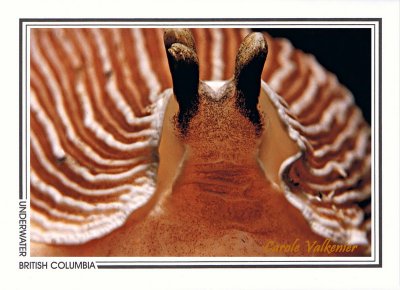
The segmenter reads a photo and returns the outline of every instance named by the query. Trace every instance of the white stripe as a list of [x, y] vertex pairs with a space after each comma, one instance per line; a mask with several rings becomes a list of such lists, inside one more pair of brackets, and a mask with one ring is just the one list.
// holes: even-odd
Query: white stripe
[[316, 210], [316, 212], [321, 213], [326, 215], [330, 215], [335, 216], [336, 214], [336, 210], [332, 208], [321, 207], [317, 207]]
[[305, 109], [312, 103], [315, 101], [316, 94], [318, 90], [318, 86], [316, 81], [312, 75], [308, 81], [307, 87], [302, 91], [302, 95], [295, 100], [290, 106], [290, 110], [293, 114], [298, 115], [300, 115], [303, 111]]
[[30, 104], [31, 108], [35, 113], [38, 120], [41, 123], [45, 130], [47, 137], [48, 140], [52, 149], [53, 154], [57, 159], [61, 159], [65, 158], [65, 152], [62, 147], [55, 128], [54, 128], [53, 124], [41, 108], [37, 100], [36, 93], [32, 90], [31, 89], [30, 100]]
[[[106, 107], [102, 101], [99, 83], [96, 74], [94, 66], [94, 59], [87, 42], [79, 29], [74, 29], [76, 35], [79, 40], [79, 44], [83, 51], [84, 56], [86, 60], [86, 66], [89, 78], [93, 88], [95, 92], [94, 94], [96, 101], [102, 104], [100, 107]], [[101, 110], [106, 115], [108, 120], [113, 124], [113, 128], [123, 135], [124, 137], [131, 138], [146, 137], [150, 136], [154, 134], [154, 130], [148, 129], [133, 133], [124, 131], [115, 121], [105, 110]], [[57, 30], [55, 31], [59, 31], [55, 34], [57, 35], [61, 44], [67, 52], [67, 57], [71, 58], [71, 62], [76, 63], [74, 66], [80, 66], [80, 62], [79, 62], [77, 57], [77, 53], [74, 49], [68, 38], [65, 38], [65, 33]], [[82, 91], [82, 90], [86, 91], [86, 95], [88, 94], [87, 91], [86, 84], [82, 81], [82, 77], [78, 73], [78, 93]], [[84, 111], [84, 115], [88, 112]]]
[[[139, 173], [148, 170], [151, 166], [151, 164], [147, 164], [137, 165], [130, 169], [121, 173], [113, 173], [115, 174], [103, 173], [93, 174], [85, 167], [80, 166], [77, 162], [71, 159], [71, 157], [67, 156], [66, 163], [75, 173], [79, 175], [87, 181], [94, 182], [113, 181], [113, 182], [130, 178]], [[49, 162], [44, 153], [37, 138], [33, 132], [31, 132], [31, 145], [35, 152], [38, 157], [40, 163], [45, 167], [48, 172], [53, 172], [55, 176], [62, 180], [65, 185], [72, 185], [73, 188], [78, 191], [87, 192], [87, 194], [101, 194], [97, 192], [102, 192], [102, 194], [112, 194], [118, 187], [114, 187], [112, 190], [110, 189], [104, 191], [99, 189], [100, 190], [87, 190], [82, 188], [81, 186], [66, 179], [64, 175], [58, 175], [59, 171]], [[143, 161], [144, 157], [140, 157], [135, 159], [135, 162]], [[125, 189], [130, 189], [133, 187], [121, 187], [121, 190]]]
[[360, 160], [365, 156], [368, 145], [369, 137], [368, 139], [369, 134], [369, 130], [365, 129], [357, 136], [356, 144], [354, 150], [348, 151], [345, 154], [344, 160], [339, 162], [334, 160], [328, 162], [321, 168], [316, 168], [310, 167], [310, 171], [313, 175], [318, 176], [323, 176], [327, 175], [333, 171], [333, 170], [337, 170], [342, 176], [346, 177], [347, 175], [346, 170], [349, 169], [355, 160]]
[[116, 214], [108, 216], [104, 216], [88, 223], [80, 224], [67, 224], [63, 222], [49, 220], [46, 216], [36, 211], [32, 211], [31, 219], [47, 231], [42, 231], [33, 226], [31, 230], [31, 239], [34, 241], [55, 244], [76, 244], [83, 243], [92, 239], [100, 237], [110, 232], [114, 229], [122, 225], [126, 218], [126, 214], [123, 212], [117, 212]]
[[134, 39], [135, 51], [136, 57], [138, 61], [138, 65], [141, 73], [144, 77], [146, 85], [150, 92], [149, 98], [153, 104], [156, 101], [158, 96], [161, 89], [161, 86], [154, 71], [152, 70], [151, 65], [150, 59], [145, 46], [143, 33], [143, 29], [132, 29], [131, 31]]
[[333, 197], [333, 201], [337, 204], [342, 204], [351, 201], [362, 201], [369, 197], [371, 194], [371, 185], [369, 184], [365, 184], [362, 189], [351, 190], [344, 192], [339, 195]]
[[278, 91], [282, 89], [281, 87], [284, 79], [295, 69], [296, 65], [295, 63], [291, 61], [290, 57], [293, 52], [293, 48], [289, 41], [285, 39], [280, 39], [279, 42], [282, 46], [282, 48], [277, 58], [280, 65], [274, 72], [271, 77], [268, 83], [271, 88], [275, 91]]
[[[319, 184], [308, 182], [306, 184], [314, 190], [323, 191], [329, 191], [338, 189], [344, 187], [350, 186], [356, 183], [359, 179], [370, 171], [371, 160], [371, 156], [364, 156], [363, 163], [363, 165], [360, 171], [356, 172], [351, 178], [348, 178], [344, 180], [338, 180], [332, 183], [328, 184]], [[344, 168], [343, 167], [342, 165], [337, 165], [339, 170]], [[350, 153], [346, 153], [346, 158], [352, 154]], [[352, 157], [351, 157], [347, 159], [352, 159]], [[334, 166], [336, 165], [331, 165]]]
[[324, 111], [320, 120], [316, 123], [310, 124], [312, 125], [305, 126], [298, 122], [298, 121], [291, 118], [289, 120], [291, 124], [302, 131], [307, 134], [313, 135], [318, 134], [329, 131], [331, 127], [333, 121], [336, 120], [338, 124], [342, 124], [345, 120], [346, 114], [344, 114], [354, 103], [354, 102], [351, 96], [347, 95], [344, 100], [336, 100], [329, 105]]
[[318, 85], [322, 85], [323, 84], [327, 81], [328, 75], [328, 74], [325, 70], [318, 62], [314, 56], [309, 54], [305, 54], [305, 59], [310, 66], [309, 66], [312, 72], [314, 77], [315, 77], [318, 84]]
[[104, 40], [102, 35], [99, 29], [90, 29], [90, 31], [94, 37], [95, 42], [102, 61], [103, 68], [103, 72], [108, 72], [112, 71], [112, 66], [111, 61], [108, 57], [108, 53], [106, 45], [104, 44]]
[[358, 227], [363, 222], [364, 218], [364, 212], [359, 208], [351, 207], [353, 208], [346, 208], [338, 210], [342, 213], [343, 213], [343, 220], [346, 224], [351, 225], [354, 227]]
[[[152, 122], [154, 116], [147, 116], [139, 118], [135, 117], [133, 111], [124, 98], [121, 92], [119, 91], [115, 76], [113, 73], [107, 81], [106, 86], [106, 90], [109, 95], [116, 106], [118, 110], [124, 117], [127, 123], [131, 125], [144, 125]], [[102, 35], [98, 29], [91, 29], [93, 34], [102, 60], [103, 66], [103, 71], [106, 72], [112, 71], [112, 66], [108, 56], [108, 50]], [[117, 50], [117, 55], [121, 53], [120, 50]], [[125, 74], [127, 71], [125, 69]]]
[[31, 212], [31, 218], [33, 222], [38, 224], [45, 230], [38, 229], [38, 227], [32, 227], [31, 232], [31, 238], [33, 241], [57, 244], [77, 244], [86, 242], [95, 238], [99, 238], [109, 233], [115, 229], [123, 225], [127, 218], [133, 211], [147, 202], [148, 198], [134, 193], [125, 198], [126, 203], [124, 204], [123, 209], [111, 215], [97, 215], [93, 221], [78, 225], [52, 221], [42, 214], [33, 210]]
[[[61, 193], [58, 189], [53, 186], [46, 183], [40, 179], [33, 168], [31, 168], [30, 175], [30, 185], [34, 187], [43, 194], [50, 198], [56, 203], [61, 206], [67, 206], [86, 213], [90, 213], [94, 214], [98, 212], [121, 209], [123, 204], [120, 202], [96, 203], [91, 203], [80, 200], [77, 200], [66, 195]], [[33, 198], [33, 195], [30, 197]]]
[[[146, 147], [154, 147], [151, 141], [141, 142], [136, 142], [129, 144], [125, 144], [118, 141], [110, 134], [103, 129], [101, 125], [94, 120], [92, 107], [90, 106], [90, 102], [87, 96], [87, 92], [85, 91], [82, 79], [82, 75], [78, 74], [78, 82], [76, 86], [76, 90], [81, 99], [82, 104], [84, 109], [84, 122], [85, 126], [93, 131], [98, 139], [105, 142], [108, 146], [124, 151], [130, 151], [135, 150], [142, 149]], [[62, 78], [64, 87], [70, 88], [67, 84], [68, 80], [66, 79], [65, 74], [59, 70], [59, 75], [62, 75]], [[57, 67], [61, 67], [61, 65], [56, 57], [53, 53], [49, 53], [52, 59], [52, 61], [56, 63]], [[53, 51], [53, 47], [49, 47], [48, 39], [46, 37], [45, 44], [48, 51]], [[148, 130], [144, 132], [149, 135], [154, 134], [154, 130]], [[83, 38], [79, 40], [84, 44]]]
[[[140, 92], [138, 87], [140, 84], [134, 82], [134, 78], [130, 69], [130, 65], [137, 65], [129, 63], [123, 48], [124, 47], [120, 31], [120, 29], [112, 29], [112, 36], [113, 44], [116, 49], [112, 53], [117, 56], [117, 61], [118, 65], [122, 72], [123, 81], [126, 86], [130, 91], [132, 95], [141, 106], [141, 97]], [[131, 108], [132, 105], [126, 104]]]
[[291, 112], [297, 115], [299, 115], [308, 107], [314, 102], [317, 95], [318, 90], [326, 81], [328, 79], [327, 74], [322, 68], [316, 61], [314, 57], [310, 55], [304, 55], [303, 59], [304, 59], [306, 64], [310, 64], [308, 66], [312, 73], [306, 88], [302, 93], [302, 96], [296, 99], [291, 105]]
[[[100, 90], [101, 90], [94, 66], [94, 59], [92, 54], [89, 49], [88, 45], [83, 36], [81, 30], [77, 29], [73, 29], [78, 39], [78, 43], [83, 51], [86, 62], [86, 72], [87, 72], [94, 91], [94, 96], [96, 101], [99, 105], [100, 110], [107, 120], [113, 127], [113, 129], [126, 138], [135, 138], [147, 136], [154, 133], [152, 129], [147, 129], [137, 132], [128, 132], [124, 130], [122, 126], [120, 126], [110, 114], [107, 110], [108, 106], [104, 104], [102, 95]], [[66, 39], [61, 39], [61, 44], [71, 46], [69, 39], [65, 38]], [[77, 54], [76, 52], [71, 50], [68, 56]], [[87, 84], [83, 83], [85, 89]]]
[[[299, 129], [303, 132], [310, 135], [318, 134], [329, 131], [331, 127], [333, 121], [336, 120], [338, 124], [342, 124], [345, 120], [346, 114], [344, 114], [348, 109], [350, 107], [354, 104], [353, 97], [346, 89], [346, 93], [343, 99], [334, 100], [334, 101], [330, 103], [328, 107], [324, 109], [322, 113], [322, 117], [315, 123], [305, 126], [301, 124], [301, 123], [294, 119], [290, 118], [290, 123], [294, 126]], [[334, 87], [338, 85], [337, 79], [332, 77], [329, 82], [329, 87], [325, 90], [323, 94], [331, 93], [331, 91]]]
[[362, 117], [361, 113], [357, 108], [355, 112], [348, 122], [346, 126], [343, 131], [339, 133], [337, 137], [334, 141], [333, 144], [327, 144], [323, 146], [319, 149], [313, 152], [313, 154], [317, 157], [322, 157], [328, 153], [338, 151], [342, 146], [345, 141], [349, 138], [353, 136], [353, 137], [358, 133], [357, 131], [361, 121], [362, 121]]
[[[74, 47], [70, 40], [68, 38], [64, 30], [65, 29], [53, 29], [55, 35], [60, 45], [62, 45], [66, 52], [65, 56], [69, 58], [72, 64], [75, 69], [79, 68], [83, 65], [76, 52]], [[87, 53], [88, 49], [88, 48], [84, 47], [86, 48], [85, 53]], [[76, 31], [80, 29], [74, 29], [71, 31]], [[83, 41], [84, 45], [85, 44], [87, 42]], [[82, 44], [81, 40], [79, 43]]]
[[131, 125], [145, 125], [151, 123], [154, 117], [152, 115], [139, 118], [135, 117], [130, 107], [119, 90], [114, 75], [111, 76], [106, 84], [106, 90], [116, 106], [118, 110], [124, 117], [127, 123]]
[[[62, 219], [69, 221], [76, 222], [84, 222], [86, 218], [81, 215], [78, 215], [69, 213], [65, 213], [54, 208], [46, 204], [46, 203], [31, 196], [30, 200], [31, 204], [32, 204], [44, 211], [48, 214], [55, 218]], [[89, 217], [92, 219], [93, 221], [93, 217]]]
[[[103, 158], [99, 155], [90, 147], [81, 140], [77, 135], [65, 109], [62, 99], [62, 95], [61, 90], [58, 85], [53, 74], [50, 69], [47, 63], [39, 51], [36, 45], [36, 38], [32, 34], [31, 41], [31, 56], [33, 60], [37, 63], [39, 68], [45, 77], [53, 99], [55, 103], [56, 110], [65, 129], [67, 138], [82, 151], [85, 155], [99, 164], [107, 165], [112, 166], [117, 166], [131, 164], [133, 160], [119, 160], [107, 159]], [[31, 71], [31, 81], [38, 83], [40, 82], [35, 74]]]
[[[108, 132], [95, 120], [94, 115], [93, 109], [90, 101], [87, 95], [88, 93], [85, 89], [83, 82], [81, 77], [77, 81], [76, 89], [77, 93], [80, 98], [83, 109], [84, 115], [84, 125], [92, 131], [98, 139], [102, 141], [109, 146], [118, 150], [131, 152], [135, 150], [139, 150], [147, 148], [155, 148], [155, 144], [151, 140], [143, 141], [138, 141], [129, 144], [123, 143], [115, 139], [113, 135]], [[147, 131], [138, 132], [137, 135], [142, 136], [150, 137], [154, 134], [154, 130], [145, 130]]]
[[365, 231], [360, 231], [351, 224], [356, 224], [358, 220], [353, 223], [349, 223], [348, 228], [343, 227], [341, 224], [336, 222], [320, 216], [316, 211], [317, 209], [313, 207], [310, 203], [306, 201], [296, 194], [290, 191], [290, 190], [283, 182], [284, 189], [284, 193], [286, 197], [290, 203], [301, 211], [303, 215], [309, 223], [311, 228], [314, 232], [324, 237], [332, 239], [334, 241], [343, 243], [348, 244], [352, 244], [367, 245], [368, 243]]
[[221, 80], [223, 77], [224, 64], [223, 61], [223, 34], [221, 30], [222, 29], [216, 28], [214, 29], [210, 29], [212, 38], [212, 74], [211, 79], [214, 80]]
[[[315, 207], [315, 211], [317, 214], [319, 213], [327, 215], [332, 217], [333, 218], [340, 218], [341, 221], [348, 225], [352, 226], [357, 227], [362, 223], [364, 218], [364, 214], [362, 210], [358, 208], [358, 209], [354, 207], [352, 208], [340, 208], [338, 209], [335, 205], [331, 208], [319, 207], [317, 204]], [[325, 218], [329, 219], [329, 216]]]

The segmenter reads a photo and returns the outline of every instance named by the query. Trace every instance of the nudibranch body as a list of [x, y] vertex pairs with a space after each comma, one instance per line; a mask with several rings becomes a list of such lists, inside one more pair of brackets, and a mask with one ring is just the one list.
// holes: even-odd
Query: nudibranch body
[[[284, 244], [296, 240], [321, 242], [326, 237], [338, 244], [368, 246], [370, 226], [369, 215], [370, 191], [370, 130], [348, 91], [311, 56], [293, 49], [289, 42], [258, 33], [248, 34], [247, 30], [223, 29], [169, 29], [165, 31], [149, 29], [32, 29], [31, 43], [31, 184], [32, 242], [32, 253], [39, 255], [162, 255], [180, 256], [229, 255], [233, 256], [280, 255], [265, 250], [268, 241]], [[305, 249], [291, 255], [310, 255]]]

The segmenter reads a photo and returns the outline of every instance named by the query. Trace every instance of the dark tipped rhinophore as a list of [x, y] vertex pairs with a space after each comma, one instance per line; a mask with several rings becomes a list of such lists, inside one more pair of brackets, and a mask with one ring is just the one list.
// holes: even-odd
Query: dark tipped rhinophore
[[166, 29], [164, 35], [164, 43], [166, 48], [167, 56], [173, 83], [173, 90], [179, 106], [178, 120], [178, 124], [182, 132], [185, 133], [188, 124], [191, 118], [197, 112], [199, 101], [199, 64], [196, 52], [193, 35], [191, 33], [188, 29]]
[[268, 50], [267, 44], [262, 34], [260, 33], [251, 33], [243, 41], [240, 47], [236, 58], [234, 78], [237, 96], [237, 104], [240, 111], [259, 129], [261, 128], [261, 123], [262, 123], [259, 112], [257, 108], [261, 84], [261, 77]]

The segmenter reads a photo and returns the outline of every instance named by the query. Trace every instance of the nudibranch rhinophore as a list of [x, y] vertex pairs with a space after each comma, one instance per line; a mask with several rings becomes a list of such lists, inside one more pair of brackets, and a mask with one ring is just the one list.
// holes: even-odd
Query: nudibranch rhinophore
[[371, 142], [370, 129], [348, 90], [312, 56], [293, 48], [288, 40], [272, 38], [264, 33], [252, 33], [245, 29], [190, 29], [72, 28], [32, 28], [30, 35], [30, 157], [31, 255], [201, 256], [313, 255], [305, 249], [295, 253], [278, 253], [269, 251], [265, 245], [272, 241], [276, 244], [287, 244], [296, 240], [321, 242], [326, 239], [339, 245], [356, 245], [363, 249], [352, 255], [367, 255], [370, 242], [371, 164]]

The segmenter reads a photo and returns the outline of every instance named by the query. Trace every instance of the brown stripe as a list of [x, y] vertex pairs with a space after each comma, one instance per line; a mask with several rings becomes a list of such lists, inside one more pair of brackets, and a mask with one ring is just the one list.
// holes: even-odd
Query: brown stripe
[[[330, 151], [327, 153], [322, 157], [317, 157], [313, 156], [310, 160], [312, 159], [313, 164], [317, 164], [317, 166], [324, 164], [330, 160], [341, 160], [343, 157], [345, 152], [355, 149], [359, 135], [359, 134], [356, 133], [346, 139], [339, 149]], [[358, 129], [358, 131], [362, 129], [361, 125]], [[324, 144], [318, 144], [322, 146]]]
[[[100, 56], [100, 52], [94, 39], [93, 30], [87, 30], [83, 33], [86, 39], [91, 51], [91, 53], [94, 59], [95, 75], [99, 85], [100, 98], [104, 105], [103, 110], [108, 113], [104, 113], [109, 115], [110, 120], [115, 121], [117, 126], [127, 132], [133, 132], [138, 129], [136, 126], [131, 125], [126, 121], [124, 117], [119, 111], [116, 106], [114, 102], [108, 94], [106, 90], [106, 84], [111, 73], [103, 72], [103, 64]], [[94, 85], [89, 81], [90, 84], [94, 91]], [[71, 39], [76, 41], [75, 36]], [[78, 51], [82, 50], [79, 46]], [[77, 47], [79, 45], [76, 42]]]
[[139, 61], [137, 58], [136, 52], [137, 48], [134, 41], [132, 34], [132, 29], [123, 28], [125, 29], [118, 29], [112, 30], [113, 34], [119, 33], [122, 40], [122, 45], [121, 49], [123, 50], [128, 67], [132, 75], [131, 81], [134, 85], [137, 90], [140, 97], [138, 100], [141, 110], [141, 116], [148, 115], [149, 112], [146, 112], [145, 108], [150, 104], [150, 100], [148, 98], [150, 91], [145, 84], [146, 81], [140, 72]]
[[160, 83], [161, 87], [161, 91], [166, 89], [172, 87], [172, 80], [170, 75], [169, 68], [163, 41], [163, 34], [159, 30], [155, 29], [142, 29], [143, 34], [145, 39], [145, 45], [147, 52], [149, 56], [149, 60], [153, 71], [157, 77]]
[[[108, 202], [115, 202], [119, 200], [119, 196], [124, 192], [118, 192], [116, 190], [114, 194], [106, 195], [87, 195], [80, 192], [76, 191], [68, 186], [63, 184], [59, 179], [54, 176], [43, 167], [38, 160], [36, 154], [31, 154], [30, 158], [31, 166], [35, 171], [40, 179], [44, 182], [55, 187], [64, 195], [75, 199], [80, 200], [91, 203]], [[105, 188], [98, 185], [94, 189], [98, 189]], [[73, 179], [73, 181], [84, 187], [80, 184], [78, 180]], [[59, 168], [58, 171], [62, 171]]]
[[264, 68], [262, 75], [262, 79], [266, 82], [268, 83], [274, 73], [281, 65], [278, 60], [279, 53], [281, 52], [282, 48], [281, 49], [281, 44], [279, 41], [275, 40], [273, 41], [271, 37], [268, 34], [264, 33], [264, 37], [266, 38], [268, 47], [268, 53]]
[[[64, 203], [62, 204], [53, 200], [50, 196], [42, 192], [32, 185], [30, 187], [31, 199], [33, 198], [44, 203], [52, 209], [56, 209], [63, 213], [84, 217], [88, 217], [92, 215], [99, 214], [111, 214], [117, 212], [116, 210], [106, 209], [108, 210], [97, 210], [95, 209], [89, 212], [83, 211], [80, 209], [69, 205]], [[39, 209], [38, 205], [33, 207], [43, 214], [45, 213], [43, 209]], [[96, 205], [96, 203], [89, 203], [93, 205]], [[46, 216], [50, 214], [46, 212]], [[77, 201], [81, 201], [76, 199], [75, 199]], [[32, 201], [31, 204], [32, 206]]]
[[107, 54], [110, 60], [112, 67], [112, 74], [114, 75], [118, 90], [119, 90], [122, 96], [136, 116], [141, 116], [144, 108], [140, 105], [140, 94], [136, 87], [132, 91], [128, 89], [125, 83], [124, 78], [121, 67], [119, 63], [121, 61], [117, 58], [118, 50], [122, 49], [121, 47], [117, 47], [115, 41], [114, 43], [113, 34], [110, 29], [103, 28], [99, 30], [102, 36], [103, 36], [104, 42], [107, 48]]
[[68, 57], [69, 54], [65, 51], [63, 46], [56, 38], [53, 32], [50, 36], [52, 42], [57, 51], [60, 53], [59, 57], [63, 62], [65, 71], [73, 85], [74, 86], [77, 80], [78, 75], [80, 75], [84, 86], [86, 91], [88, 92], [87, 96], [90, 101], [91, 105], [93, 109], [94, 119], [100, 124], [104, 127], [104, 129], [112, 134], [116, 140], [127, 143], [138, 141], [140, 139], [129, 139], [119, 134], [115, 127], [110, 124], [109, 119], [104, 116], [102, 106], [101, 107], [102, 100], [98, 100], [94, 96], [94, 83], [89, 78], [89, 71], [88, 73], [89, 65], [84, 67], [88, 69], [82, 69], [78, 71], [74, 69], [73, 65], [71, 61]]
[[[31, 83], [31, 89], [35, 92], [38, 97], [38, 101], [44, 111], [52, 122], [59, 137], [60, 142], [64, 149], [66, 153], [72, 157], [73, 159], [78, 160], [87, 168], [94, 173], [97, 172], [103, 172], [106, 170], [110, 172], [121, 172], [123, 168], [116, 168], [110, 165], [110, 166], [99, 164], [82, 153], [79, 147], [78, 147], [67, 138], [67, 134], [64, 127], [61, 122], [59, 114], [55, 111], [55, 107], [48, 104], [49, 95], [48, 88], [44, 87], [42, 83], [38, 85], [42, 87], [37, 88], [35, 83]], [[47, 137], [43, 129], [38, 129], [42, 127], [41, 126], [34, 129], [32, 126], [35, 119], [35, 114], [31, 111], [31, 129], [35, 132], [41, 132], [42, 138], [47, 141]]]
[[[307, 167], [300, 161], [296, 161], [291, 167], [289, 172], [289, 176], [292, 182], [288, 184], [292, 191], [296, 192], [300, 194], [305, 192], [311, 195], [317, 196], [321, 193], [319, 191], [312, 188], [308, 185], [308, 181], [309, 182], [321, 185], [327, 185], [334, 182], [340, 180], [344, 179], [334, 171], [332, 173], [322, 177], [313, 176], [307, 169]], [[348, 171], [347, 169], [348, 177], [345, 179], [352, 179], [355, 175], [359, 181], [365, 176], [361, 171], [365, 160], [358, 160], [353, 162]]]
[[[301, 113], [296, 116], [302, 123], [304, 119], [305, 120], [310, 119], [314, 116], [318, 116], [322, 117], [323, 112], [326, 110], [328, 105], [333, 101], [332, 94], [335, 87], [330, 84], [330, 81], [326, 81], [322, 85], [318, 85], [317, 92], [316, 90], [314, 101], [303, 109]], [[311, 138], [314, 134], [310, 134]]]
[[343, 123], [339, 124], [337, 120], [334, 120], [331, 127], [329, 131], [323, 132], [322, 132], [316, 136], [312, 139], [310, 137], [309, 141], [313, 143], [313, 147], [316, 149], [320, 148], [319, 144], [323, 145], [324, 144], [333, 144], [333, 143], [341, 134], [346, 128], [349, 124], [348, 123], [354, 115], [358, 114], [356, 110], [353, 106], [345, 116], [345, 120]]
[[203, 41], [205, 33], [205, 30], [200, 28], [195, 28], [197, 29], [191, 29], [191, 31], [195, 40], [196, 50], [199, 61], [200, 78], [201, 80], [205, 80], [205, 67], [208, 65], [206, 55], [206, 43]]
[[221, 29], [223, 36], [224, 41], [223, 42], [223, 56], [224, 68], [223, 79], [226, 80], [232, 78], [234, 73], [234, 69], [236, 54], [238, 50], [240, 43], [237, 42], [237, 30], [231, 29]]
[[[87, 224], [89, 221], [86, 219], [86, 221], [79, 221], [69, 220], [65, 218], [59, 217], [54, 216], [50, 214], [51, 213], [47, 211], [36, 205], [32, 202], [31, 201], [30, 206], [31, 211], [38, 213], [39, 213], [44, 216], [47, 221], [50, 222], [55, 222], [62, 223], [70, 225], [77, 225], [81, 226]], [[87, 215], [86, 218], [88, 217], [91, 215]], [[83, 217], [85, 216], [80, 215]], [[67, 212], [62, 212], [65, 213]]]
[[[341, 86], [336, 86], [332, 90], [328, 90], [322, 94], [321, 100], [316, 105], [315, 110], [309, 111], [307, 115], [302, 115], [301, 122], [304, 126], [308, 126], [319, 122], [323, 116], [323, 112], [333, 103], [337, 101], [346, 101], [346, 93]], [[343, 114], [347, 114], [348, 110], [353, 106], [350, 105], [346, 111], [340, 112]]]
[[60, 47], [54, 47], [54, 49], [57, 53], [59, 58], [58, 63], [54, 63], [47, 57], [47, 61], [54, 73], [58, 83], [58, 85], [62, 93], [62, 99], [65, 108], [76, 133], [82, 140], [85, 143], [101, 156], [109, 158], [122, 158], [134, 155], [134, 152], [125, 152], [109, 146], [102, 141], [98, 139], [94, 133], [86, 128], [83, 124], [84, 113], [83, 108], [74, 87], [74, 81], [71, 76], [65, 75], [68, 79], [68, 83], [64, 85], [61, 81], [61, 74], [66, 73], [65, 64], [66, 58], [62, 56]]
[[[113, 102], [108, 99], [109, 103], [105, 103], [106, 96], [105, 98], [104, 88], [101, 84], [105, 82], [104, 78], [104, 74], [102, 72], [100, 60], [97, 57], [92, 37], [88, 33], [84, 33], [83, 35], [90, 50], [90, 54], [93, 58], [94, 75], [95, 81], [90, 78], [89, 73], [89, 67], [81, 70], [82, 78], [85, 88], [88, 92], [88, 97], [91, 103], [93, 110], [94, 118], [102, 125], [104, 129], [112, 134], [115, 139], [121, 142], [127, 143], [131, 143], [142, 139], [132, 138], [128, 138], [121, 134], [118, 129], [122, 129], [120, 124], [118, 124], [116, 120], [106, 108], [113, 108]], [[98, 85], [98, 96], [95, 95], [96, 90], [94, 86]], [[116, 112], [116, 109], [110, 111]], [[119, 117], [122, 117], [121, 114], [118, 114]]]
[[200, 75], [200, 79], [205, 81], [211, 79], [212, 75], [212, 56], [211, 51], [212, 47], [211, 43], [212, 39], [210, 29], [205, 29], [201, 28], [203, 29], [198, 29], [192, 30], [194, 35], [196, 45], [201, 44], [196, 47], [199, 59]]
[[[126, 180], [121, 179], [114, 181], [101, 181], [99, 182], [87, 181], [78, 174], [73, 171], [70, 167], [71, 162], [77, 165], [81, 162], [82, 156], [78, 156], [74, 157], [66, 151], [66, 156], [64, 160], [59, 160], [52, 154], [51, 145], [48, 139], [44, 138], [46, 133], [41, 127], [39, 123], [36, 119], [35, 114], [32, 114], [31, 129], [36, 135], [38, 139], [39, 144], [43, 152], [46, 157], [55, 168], [58, 168], [72, 180], [81, 180], [81, 184], [89, 188], [96, 189], [99, 184], [107, 185], [103, 188], [110, 188], [112, 184], [116, 185], [116, 183], [122, 183]], [[135, 163], [128, 166], [120, 166], [119, 168], [105, 169], [100, 169], [98, 166], [94, 167], [92, 161], [92, 164], [88, 164], [85, 168], [89, 170], [91, 169], [97, 172], [91, 172], [92, 174], [103, 173], [122, 173], [140, 164], [147, 164], [151, 160], [148, 154], [149, 158], [140, 161]], [[126, 183], [131, 183], [133, 178], [134, 177], [129, 177]], [[147, 155], [143, 155], [144, 158]], [[143, 172], [138, 174], [144, 174]], [[80, 152], [76, 152], [79, 154]]]
[[280, 89], [276, 92], [280, 95], [283, 96], [285, 100], [289, 105], [295, 101], [300, 96], [307, 84], [309, 77], [311, 73], [302, 60], [302, 55], [299, 51], [295, 51], [292, 55], [291, 62], [294, 64], [295, 68], [288, 77], [286, 77], [282, 83]]
[[[348, 187], [344, 187], [339, 189], [335, 192], [335, 197], [340, 197], [338, 196], [346, 195], [346, 192], [351, 191], [362, 191], [363, 188], [369, 186], [371, 186], [371, 176], [370, 174], [366, 174], [366, 176], [365, 174], [356, 185], [356, 186], [353, 185]], [[370, 196], [366, 194], [360, 199], [361, 198], [353, 198], [349, 199], [349, 201], [343, 204], [349, 204], [355, 201], [361, 201], [370, 198]]]

